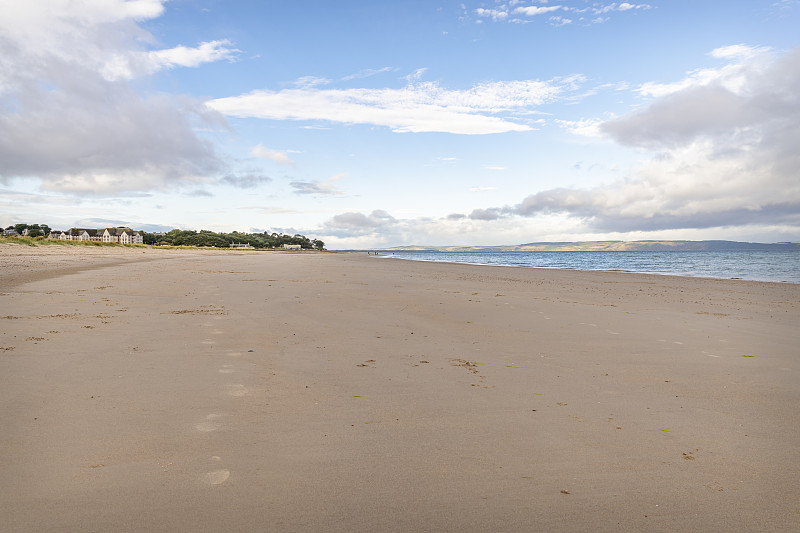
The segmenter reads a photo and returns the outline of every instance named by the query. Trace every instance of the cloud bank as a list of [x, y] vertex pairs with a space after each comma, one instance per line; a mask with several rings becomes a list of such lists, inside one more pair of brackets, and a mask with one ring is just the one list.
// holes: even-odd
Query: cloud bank
[[131, 79], [168, 68], [197, 66], [205, 62], [232, 58], [236, 52], [227, 41], [206, 42], [195, 48], [181, 46], [162, 50], [151, 50], [154, 39], [137, 24], [163, 14], [163, 0], [109, 0], [102, 2], [67, 2], [44, 0], [33, 2], [3, 1], [0, 22], [0, 162], [0, 181], [6, 183], [15, 178], [37, 178], [44, 190], [86, 194], [111, 195], [133, 191], [166, 189], [176, 185], [205, 182], [228, 168], [210, 144], [195, 133], [197, 126], [219, 128], [227, 126], [224, 117], [192, 97], [142, 93], [128, 83]]
[[[648, 83], [639, 88], [640, 93], [660, 95], [637, 111], [597, 124], [591, 135], [601, 134], [622, 145], [642, 150], [648, 156], [621, 180], [589, 188], [556, 188], [533, 193], [514, 205], [476, 208], [469, 213], [455, 213], [440, 219], [398, 220], [380, 211], [368, 216], [350, 212], [333, 218], [324, 225], [330, 236], [340, 238], [398, 236], [405, 234], [425, 235], [431, 227], [486, 227], [517, 219], [558, 220], [585, 234], [616, 234], [716, 228], [765, 229], [787, 235], [800, 235], [800, 181], [797, 177], [800, 160], [800, 47], [782, 55], [766, 50], [740, 45], [713, 50], [712, 57], [730, 60], [724, 67], [690, 73], [684, 80], [660, 88]], [[421, 242], [413, 237], [409, 242]]]

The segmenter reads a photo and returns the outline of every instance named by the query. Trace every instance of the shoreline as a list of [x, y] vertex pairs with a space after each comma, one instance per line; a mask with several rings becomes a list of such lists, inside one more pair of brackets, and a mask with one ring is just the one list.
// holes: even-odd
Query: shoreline
[[218, 531], [222, 530], [337, 531], [675, 531], [790, 531], [800, 528], [796, 466], [800, 457], [800, 362], [796, 353], [800, 340], [800, 287], [794, 284], [612, 272], [519, 268], [491, 269], [459, 263], [374, 261], [358, 253], [270, 254], [157, 250], [84, 255], [12, 254], [0, 246], [3, 271], [25, 270], [27, 274], [0, 285], [0, 474], [0, 510], [10, 531]]
[[[687, 274], [668, 272], [642, 271], [623, 269], [587, 269], [566, 267], [539, 266], [519, 264], [499, 264], [459, 261], [412, 258], [393, 255], [378, 255], [374, 257], [411, 261], [435, 263], [460, 264], [468, 264], [478, 266], [525, 268], [551, 270], [571, 270], [581, 272], [597, 272], [620, 273], [642, 274], [658, 276], [670, 276], [684, 278], [699, 278], [738, 281], [736, 280], [770, 283], [792, 284], [799, 285], [800, 281], [764, 279], [753, 279], [745, 277], [727, 277], [685, 273]], [[612, 251], [593, 251], [581, 252], [565, 252], [568, 253], [597, 253], [601, 254], [614, 253], [639, 253], [646, 254], [652, 252], [644, 251], [629, 252], [625, 251], [618, 252]], [[665, 253], [720, 253], [718, 252], [690, 251], [662, 252]], [[537, 253], [556, 254], [563, 252], [532, 252]], [[435, 253], [471, 253], [469, 252], [431, 252]], [[501, 254], [510, 252], [498, 252]]]

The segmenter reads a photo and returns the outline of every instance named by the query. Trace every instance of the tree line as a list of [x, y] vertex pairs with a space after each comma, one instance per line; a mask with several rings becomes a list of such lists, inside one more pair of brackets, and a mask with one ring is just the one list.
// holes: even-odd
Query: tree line
[[[150, 233], [142, 231], [143, 242], [150, 245], [163, 244], [177, 246], [219, 247], [228, 247], [232, 244], [248, 244], [255, 248], [281, 248], [285, 245], [299, 245], [303, 249], [324, 249], [324, 242], [317, 239], [312, 239], [300, 234], [290, 235], [264, 232], [260, 233], [243, 233], [236, 231], [229, 233], [219, 233], [207, 230], [198, 231], [174, 229], [166, 233]], [[27, 228], [29, 237], [47, 237], [51, 231], [50, 225], [42, 224], [32, 224], [18, 223], [7, 227], [6, 229], [12, 229], [21, 235]]]
[[[36, 237], [41, 236], [46, 237], [51, 233], [51, 228], [45, 224], [33, 224], [17, 223], [19, 224], [9, 225], [5, 230], [15, 230], [20, 236], [27, 229], [29, 230], [28, 237]], [[2, 233], [1, 229], [0, 233]]]
[[281, 248], [284, 244], [291, 245], [300, 245], [302, 249], [315, 249], [320, 250], [324, 249], [324, 242], [317, 239], [311, 239], [301, 234], [289, 235], [278, 233], [243, 233], [236, 231], [229, 233], [219, 233], [207, 230], [194, 231], [176, 229], [163, 234], [143, 232], [143, 239], [145, 244], [167, 244], [177, 246], [220, 247], [228, 247], [232, 244], [248, 244], [255, 248]]

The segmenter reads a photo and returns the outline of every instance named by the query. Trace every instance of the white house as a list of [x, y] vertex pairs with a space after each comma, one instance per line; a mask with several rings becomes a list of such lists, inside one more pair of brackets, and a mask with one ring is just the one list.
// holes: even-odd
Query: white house
[[125, 244], [143, 244], [143, 236], [141, 232], [131, 230], [130, 228], [120, 227], [116, 228], [94, 229], [85, 229], [71, 228], [70, 230], [62, 232], [54, 231], [50, 233], [50, 238], [71, 241], [71, 240], [80, 241], [92, 241], [111, 242]]
[[134, 231], [126, 227], [117, 227], [115, 228], [106, 228], [100, 232], [101, 239], [103, 242], [127, 244], [143, 244], [143, 236], [140, 232]]
[[141, 233], [127, 229], [119, 234], [119, 242], [122, 244], [143, 244], [143, 237]]

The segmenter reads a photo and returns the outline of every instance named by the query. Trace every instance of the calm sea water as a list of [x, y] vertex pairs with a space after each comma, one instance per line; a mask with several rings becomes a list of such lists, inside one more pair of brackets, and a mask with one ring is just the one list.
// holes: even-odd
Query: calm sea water
[[800, 283], [800, 252], [751, 252], [747, 251], [725, 252], [611, 252], [577, 251], [571, 252], [553, 251], [549, 252], [405, 252], [383, 253], [384, 256], [411, 260], [541, 268], [632, 272], [668, 275], [796, 283]]

